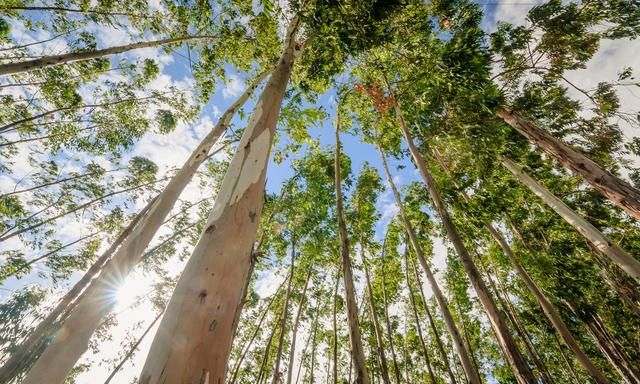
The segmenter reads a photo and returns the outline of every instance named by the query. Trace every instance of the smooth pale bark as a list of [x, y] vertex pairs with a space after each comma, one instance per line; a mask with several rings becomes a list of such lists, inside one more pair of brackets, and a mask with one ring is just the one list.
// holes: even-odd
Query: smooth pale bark
[[312, 269], [310, 268], [307, 275], [302, 292], [292, 331], [292, 338], [290, 346], [289, 355], [288, 367], [287, 372], [287, 379], [286, 383], [291, 384], [292, 380], [293, 365], [294, 361], [295, 353], [295, 349], [297, 336], [297, 332], [302, 314], [303, 310], [306, 300], [306, 294], [309, 282], [310, 282], [312, 271]]
[[181, 168], [157, 197], [149, 208], [142, 216], [139, 223], [115, 253], [98, 278], [93, 280], [82, 300], [73, 310], [63, 324], [60, 332], [56, 335], [25, 378], [24, 384], [48, 382], [53, 384], [62, 383], [78, 359], [88, 348], [89, 339], [104, 317], [112, 310], [116, 303], [111, 297], [118, 286], [141, 260], [143, 253], [172, 209], [181, 193], [190, 181], [200, 165], [205, 161], [213, 145], [225, 131], [235, 113], [251, 95], [264, 75], [262, 75], [245, 92], [222, 116], [216, 125], [201, 142]]
[[387, 337], [389, 340], [389, 345], [391, 352], [392, 362], [394, 370], [394, 376], [397, 383], [402, 382], [402, 378], [400, 372], [397, 360], [395, 345], [393, 338], [393, 331], [391, 323], [388, 309], [389, 305], [386, 290], [386, 275], [384, 269], [384, 248], [383, 250], [381, 272], [382, 282], [383, 304], [383, 311], [385, 323], [385, 327], [387, 332]]
[[288, 316], [289, 316], [289, 305], [294, 278], [295, 268], [296, 244], [296, 240], [295, 233], [293, 233], [291, 243], [291, 262], [290, 279], [287, 288], [284, 301], [280, 324], [280, 332], [278, 340], [278, 345], [274, 365], [272, 381], [272, 384], [278, 384], [282, 382], [282, 376], [280, 370], [280, 365], [286, 332]]
[[520, 262], [502, 234], [492, 224], [487, 223], [486, 228], [494, 239], [500, 246], [504, 253], [508, 258], [519, 276], [532, 294], [552, 325], [575, 356], [577, 360], [592, 378], [596, 383], [603, 384], [609, 383], [601, 371], [591, 360], [582, 349], [568, 328], [555, 307], [546, 297], [542, 291], [532, 279]]
[[609, 172], [601, 166], [556, 138], [548, 132], [510, 108], [502, 107], [495, 114], [502, 119], [548, 155], [560, 163], [566, 168], [579, 176], [614, 204], [621, 208], [637, 220], [640, 220], [640, 191], [632, 186], [627, 182]]
[[[338, 344], [337, 337], [338, 339], [337, 320], [337, 300], [339, 280], [339, 273], [336, 273], [336, 282], [334, 290], [333, 301], [333, 338], [332, 342], [333, 346], [333, 380], [334, 384], [337, 384], [338, 380], [338, 369], [337, 362]], [[327, 384], [329, 379], [329, 374], [327, 377]]]
[[59, 329], [59, 325], [66, 317], [77, 302], [86, 293], [85, 289], [109, 261], [111, 257], [134, 230], [144, 215], [154, 203], [155, 199], [150, 201], [140, 214], [135, 217], [110, 246], [92, 265], [56, 305], [52, 311], [42, 320], [5, 362], [0, 369], [0, 383], [4, 384], [10, 381], [24, 369], [30, 366], [35, 356], [39, 355], [46, 345], [46, 341]]
[[146, 336], [158, 321], [161, 317], [163, 312], [160, 312], [149, 325], [140, 337], [136, 341], [125, 355], [112, 371], [103, 384], [109, 384], [115, 376], [120, 370], [126, 362], [130, 359]]
[[422, 156], [415, 145], [413, 138], [404, 121], [400, 105], [396, 101], [395, 106], [396, 118], [408, 145], [411, 154], [421, 175], [448, 236], [460, 258], [470, 280], [494, 331], [498, 342], [509, 365], [512, 369], [518, 383], [523, 384], [533, 384], [537, 381], [518, 348], [503, 319], [480, 274], [462, 240], [445, 206], [435, 182], [430, 173]]
[[357, 303], [355, 295], [355, 289], [353, 280], [351, 260], [349, 253], [349, 242], [344, 215], [341, 186], [340, 159], [341, 149], [341, 145], [339, 137], [340, 121], [340, 115], [338, 110], [337, 115], [335, 135], [336, 141], [336, 148], [334, 165], [335, 173], [336, 206], [338, 221], [340, 246], [341, 250], [342, 268], [345, 290], [347, 313], [352, 356], [356, 372], [356, 384], [369, 384], [369, 376], [363, 349]]
[[434, 373], [431, 362], [421, 328], [419, 316], [416, 303], [413, 289], [409, 275], [409, 269], [408, 260], [409, 248], [406, 248], [404, 257], [405, 265], [405, 278], [408, 290], [413, 313], [416, 324], [416, 328], [421, 346], [423, 355], [424, 356], [430, 381], [433, 384], [437, 383], [435, 374]]
[[509, 159], [504, 158], [500, 161], [506, 169], [519, 181], [525, 185], [548, 205], [569, 224], [573, 227], [587, 240], [592, 244], [601, 252], [608, 257], [638, 283], [640, 283], [640, 261], [637, 260], [614, 243], [604, 234], [574, 211], [561, 200], [554, 195], [538, 182], [528, 175]]
[[[600, 369], [595, 365], [582, 349], [561, 317], [554, 305], [550, 302], [542, 291], [530, 276], [513, 251], [513, 250], [503, 235], [491, 222], [483, 223], [486, 230], [498, 244], [513, 266], [516, 272], [535, 299], [552, 325], [575, 356], [577, 360], [597, 384], [608, 384], [609, 382], [604, 376]], [[449, 175], [449, 172], [443, 160], [440, 156], [436, 149], [434, 152], [435, 157]], [[462, 191], [462, 198], [468, 202], [470, 198]], [[527, 247], [531, 253], [532, 250]]]
[[416, 279], [417, 284], [419, 289], [421, 299], [424, 305], [425, 311], [427, 315], [431, 329], [434, 335], [437, 347], [442, 358], [450, 380], [452, 384], [456, 384], [457, 381], [453, 372], [446, 352], [442, 341], [440, 335], [430, 310], [422, 285], [419, 272], [417, 267], [411, 258], [412, 268], [414, 271]]
[[374, 331], [376, 340], [378, 356], [379, 356], [382, 379], [385, 384], [390, 384], [389, 371], [386, 357], [384, 349], [384, 344], [382, 332], [378, 316], [376, 311], [375, 300], [371, 283], [368, 265], [367, 261], [365, 260], [364, 251], [362, 248], [362, 241], [361, 243], [361, 257], [363, 261], [368, 294], [371, 317], [374, 327]]
[[91, 51], [70, 53], [57, 55], [45, 56], [37, 59], [11, 63], [5, 64], [0, 64], [0, 76], [7, 75], [11, 75], [63, 64], [85, 60], [89, 60], [103, 57], [138, 49], [163, 46], [164, 45], [195, 41], [200, 40], [209, 40], [217, 38], [216, 36], [188, 36], [184, 37], [163, 39], [129, 44]]
[[467, 380], [470, 384], [481, 384], [482, 382], [479, 374], [474, 365], [468, 348], [463, 339], [450, 311], [448, 302], [441, 290], [433, 273], [426, 260], [425, 256], [414, 229], [407, 215], [399, 192], [394, 182], [387, 163], [386, 157], [378, 142], [378, 148], [386, 175], [389, 182], [397, 205], [399, 209], [401, 219], [409, 238], [411, 245], [415, 252], [434, 294], [451, 338], [453, 344], [466, 376]]
[[315, 323], [313, 333], [311, 360], [309, 368], [310, 376], [310, 384], [314, 384], [315, 370], [315, 365], [317, 345], [316, 343], [317, 337], [317, 332], [319, 312], [319, 308], [317, 308], [316, 311]]
[[277, 316], [272, 323], [271, 332], [267, 341], [263, 355], [263, 358], [261, 363], [259, 372], [257, 376], [256, 383], [261, 384], [263, 381], [263, 377], [265, 377], [265, 371], [268, 361], [272, 343], [273, 339], [275, 335], [275, 331], [280, 320], [280, 316]]
[[232, 371], [233, 373], [231, 379], [229, 380], [229, 384], [235, 383], [237, 376], [239, 372], [239, 369], [255, 339], [262, 329], [261, 327], [272, 305], [279, 293], [284, 284], [283, 282], [269, 300], [267, 305], [261, 316], [251, 337], [234, 366]]
[[565, 301], [568, 307], [574, 315], [582, 321], [604, 356], [620, 375], [624, 383], [629, 384], [640, 384], [640, 375], [631, 364], [629, 359], [618, 344], [611, 336], [604, 326], [599, 320], [596, 315], [588, 314], [586, 319], [579, 315], [577, 305], [568, 299]]
[[204, 230], [186, 266], [173, 294], [152, 345], [138, 382], [146, 384], [205, 382], [215, 383], [224, 382], [238, 310], [241, 305], [244, 286], [248, 278], [253, 256], [252, 252], [264, 202], [265, 179], [269, 156], [282, 101], [295, 57], [301, 52], [302, 46], [296, 44], [295, 37], [299, 23], [296, 17], [288, 28], [284, 51], [258, 102], [229, 167]]

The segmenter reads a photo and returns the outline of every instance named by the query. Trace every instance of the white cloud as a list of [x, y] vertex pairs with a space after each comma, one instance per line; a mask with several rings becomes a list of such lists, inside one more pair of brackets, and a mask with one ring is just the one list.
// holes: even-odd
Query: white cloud
[[244, 90], [244, 85], [242, 79], [238, 76], [234, 74], [228, 74], [227, 77], [224, 89], [222, 90], [222, 94], [225, 99], [238, 97]]

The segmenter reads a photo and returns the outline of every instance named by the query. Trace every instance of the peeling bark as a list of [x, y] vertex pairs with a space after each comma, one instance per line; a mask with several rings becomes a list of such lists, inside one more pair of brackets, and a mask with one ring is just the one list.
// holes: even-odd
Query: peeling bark
[[23, 384], [35, 384], [45, 382], [53, 384], [62, 383], [70, 370], [88, 347], [89, 339], [104, 317], [112, 310], [116, 303], [112, 298], [114, 287], [118, 286], [141, 260], [145, 249], [149, 244], [175, 204], [181, 193], [190, 181], [199, 167], [206, 159], [212, 147], [228, 126], [231, 119], [235, 113], [251, 95], [263, 77], [264, 73], [222, 116], [216, 125], [208, 134], [194, 151], [184, 165], [155, 199], [147, 211], [142, 215], [138, 224], [118, 249], [98, 276], [87, 289], [82, 299], [66, 319], [61, 328], [27, 375]]
[[551, 134], [517, 112], [507, 107], [498, 108], [496, 115], [502, 119], [548, 155], [560, 163], [567, 169], [578, 175], [614, 204], [621, 208], [637, 220], [640, 220], [640, 191], [622, 179], [614, 175], [598, 164], [551, 135]]
[[252, 251], [263, 207], [266, 170], [282, 100], [287, 86], [294, 60], [302, 47], [295, 42], [299, 21], [295, 17], [288, 29], [284, 51], [261, 96], [230, 164], [204, 230], [186, 266], [173, 294], [152, 345], [138, 382], [148, 384], [198, 382], [206, 374], [210, 383], [220, 383], [225, 380], [228, 361], [234, 331], [236, 312], [242, 301], [242, 291], [249, 273], [252, 257]]
[[587, 240], [592, 244], [601, 252], [608, 257], [638, 283], [640, 283], [640, 262], [632, 256], [623, 250], [594, 226], [575, 212], [561, 200], [554, 195], [535, 180], [518, 167], [509, 159], [503, 158], [501, 161], [503, 166], [519, 181], [525, 185], [536, 195], [540, 198], [569, 224], [573, 227]]

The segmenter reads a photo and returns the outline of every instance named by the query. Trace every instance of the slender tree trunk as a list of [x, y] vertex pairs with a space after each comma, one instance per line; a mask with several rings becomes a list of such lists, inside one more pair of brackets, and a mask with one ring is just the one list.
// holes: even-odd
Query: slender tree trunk
[[185, 36], [187, 37], [172, 38], [141, 42], [84, 52], [77, 52], [57, 55], [45, 56], [37, 59], [11, 63], [5, 64], [0, 64], [0, 76], [5, 75], [11, 75], [63, 64], [85, 60], [89, 60], [121, 53], [137, 49], [162, 46], [164, 45], [195, 41], [216, 39], [216, 36]]
[[421, 297], [422, 302], [423, 302], [430, 326], [435, 338], [437, 346], [450, 379], [451, 384], [458, 384], [452, 369], [446, 352], [438, 330], [433, 317], [426, 298], [422, 285], [420, 278], [419, 272], [417, 266], [413, 262], [413, 260], [411, 260], [417, 283]]
[[408, 246], [405, 250], [405, 277], [407, 285], [409, 292], [409, 296], [416, 324], [416, 327], [424, 358], [426, 363], [429, 376], [429, 381], [433, 384], [437, 383], [436, 379], [426, 345], [422, 332], [420, 324], [420, 320], [415, 299], [413, 288], [410, 280], [409, 273], [408, 255], [409, 251]]
[[538, 371], [539, 377], [542, 383], [553, 384], [552, 380], [548, 377], [546, 369], [537, 355], [533, 347], [530, 343], [525, 330], [517, 320], [515, 311], [509, 304], [508, 297], [504, 297], [501, 293], [489, 271], [481, 265], [490, 287], [492, 289], [496, 299], [507, 319], [511, 324], [517, 336], [521, 341], [531, 361]]
[[482, 278], [447, 211], [434, 180], [428, 170], [423, 157], [419, 152], [408, 129], [405, 124], [399, 104], [396, 102], [395, 106], [396, 118], [409, 147], [410, 152], [422, 177], [449, 238], [461, 259], [473, 287], [486, 313], [495, 332], [497, 340], [509, 365], [512, 369], [519, 384], [535, 384], [536, 380], [508, 330], [505, 323]]
[[157, 98], [158, 97], [154, 95], [145, 97], [124, 99], [104, 102], [102, 103], [90, 104], [76, 105], [58, 108], [51, 110], [45, 111], [35, 115], [14, 121], [6, 124], [0, 127], [0, 133], [3, 133], [14, 130], [18, 127], [24, 124], [49, 116], [62, 112], [74, 110], [99, 108], [112, 106], [127, 103], [131, 103], [135, 102], [139, 103], [146, 100]]
[[295, 319], [294, 324], [292, 331], [292, 338], [289, 353], [289, 357], [287, 373], [287, 379], [286, 384], [292, 384], [292, 376], [295, 353], [296, 340], [297, 336], [297, 332], [304, 307], [306, 299], [306, 295], [307, 289], [312, 273], [312, 269], [310, 268], [306, 277], [301, 296], [300, 301]]
[[276, 332], [277, 326], [280, 320], [280, 316], [277, 316], [272, 323], [271, 332], [267, 341], [267, 342], [260, 367], [257, 377], [256, 382], [257, 384], [261, 384], [266, 376], [266, 372], [265, 371], [268, 363], [272, 342]]
[[591, 360], [581, 348], [563, 320], [555, 307], [546, 297], [542, 291], [532, 279], [522, 265], [509, 245], [504, 237], [491, 223], [487, 223], [485, 226], [494, 239], [500, 246], [503, 252], [508, 258], [519, 276], [532, 294], [555, 329], [575, 356], [578, 361], [596, 383], [605, 384], [609, 382], [597, 366]]
[[611, 241], [608, 237], [579, 215], [558, 198], [519, 168], [510, 159], [502, 158], [502, 165], [507, 168], [514, 177], [526, 186], [572, 226], [587, 240], [633, 278], [636, 282], [640, 283], [640, 262]]
[[[0, 235], [0, 242], [5, 241], [13, 237], [20, 235], [24, 233], [38, 228], [65, 216], [85, 209], [96, 203], [111, 197], [143, 188], [157, 183], [166, 180], [166, 178], [162, 178], [157, 180], [121, 190], [111, 192], [83, 203], [69, 210], [60, 213], [33, 224], [18, 229], [19, 224], [15, 225]], [[36, 216], [35, 213], [28, 218], [32, 218]], [[39, 213], [46, 211], [50, 206], [48, 208], [38, 212]]]
[[296, 17], [289, 27], [284, 51], [259, 100], [226, 174], [205, 228], [188, 262], [173, 294], [140, 376], [140, 383], [155, 384], [165, 382], [224, 382], [238, 308], [242, 303], [242, 288], [248, 279], [253, 256], [252, 252], [264, 202], [265, 175], [281, 104], [290, 75], [293, 62], [300, 50], [296, 48], [295, 37], [299, 23]]
[[337, 384], [338, 380], [338, 369], [337, 362], [338, 345], [337, 314], [337, 299], [339, 279], [340, 274], [337, 271], [336, 276], [336, 281], [333, 299], [333, 352], [333, 380], [334, 384]]
[[398, 365], [396, 352], [395, 345], [393, 338], [393, 331], [388, 310], [388, 306], [389, 307], [386, 289], [386, 277], [384, 269], [385, 262], [384, 257], [384, 250], [383, 248], [381, 271], [382, 282], [383, 304], [383, 310], [386, 332], [387, 330], [387, 337], [389, 340], [389, 347], [391, 351], [392, 362], [394, 370], [394, 376], [397, 383], [402, 383], [402, 378]]
[[290, 273], [291, 277], [289, 281], [285, 297], [280, 326], [280, 332], [278, 342], [278, 346], [274, 363], [273, 375], [272, 380], [272, 384], [279, 384], [282, 380], [280, 369], [280, 365], [283, 349], [287, 323], [289, 312], [289, 306], [290, 298], [294, 279], [296, 248], [296, 241], [295, 232], [292, 233], [291, 267]]
[[316, 339], [317, 341], [318, 316], [319, 318], [319, 308], [318, 308], [316, 313], [315, 322], [313, 333], [312, 345], [311, 360], [309, 368], [310, 375], [310, 379], [309, 383], [314, 384], [315, 372], [315, 365], [317, 346]]
[[621, 208], [637, 220], [640, 220], [640, 191], [633, 187], [629, 183], [614, 175], [595, 162], [554, 137], [549, 133], [521, 115], [516, 111], [506, 107], [498, 108], [496, 115], [502, 119], [548, 155], [560, 163], [567, 169], [578, 175], [614, 204]]
[[480, 376], [473, 363], [468, 347], [464, 342], [451, 314], [447, 300], [441, 291], [437, 282], [426, 260], [421, 246], [418, 240], [412, 225], [407, 216], [401, 198], [388, 167], [384, 153], [378, 142], [378, 147], [382, 160], [383, 166], [399, 209], [401, 218], [410, 240], [411, 244], [426, 275], [442, 314], [446, 325], [463, 368], [466, 376], [470, 384], [481, 384]]
[[134, 230], [143, 217], [153, 204], [155, 200], [151, 200], [138, 216], [134, 218], [111, 245], [92, 265], [85, 273], [63, 297], [54, 308], [35, 328], [5, 362], [0, 369], [0, 383], [8, 383], [22, 371], [30, 366], [32, 362], [46, 346], [46, 340], [59, 329], [59, 325], [78, 302], [86, 293], [85, 289], [109, 261], [113, 254]]
[[343, 207], [341, 186], [340, 163], [340, 141], [339, 137], [340, 121], [340, 116], [338, 111], [335, 134], [336, 138], [335, 171], [336, 202], [341, 250], [343, 275], [344, 279], [347, 313], [352, 355], [356, 370], [356, 384], [369, 384], [369, 377], [362, 342], [359, 319], [352, 273], [351, 260], [349, 254], [349, 243], [344, 216]]
[[[79, 179], [90, 176], [93, 176], [97, 174], [96, 172], [89, 172], [68, 177], [62, 179], [56, 180], [31, 187], [20, 190], [10, 192], [6, 193], [0, 195], [0, 198], [32, 191], [40, 189], [45, 187], [63, 183], [70, 181]], [[120, 168], [109, 170], [104, 172], [104, 174], [120, 171], [127, 168]]]
[[229, 383], [234, 384], [237, 378], [238, 373], [241, 366], [249, 350], [257, 336], [262, 329], [261, 327], [272, 305], [279, 293], [284, 284], [283, 282], [279, 287], [269, 300], [269, 301], [259, 320], [253, 333], [250, 339], [245, 347], [242, 352], [238, 360], [234, 365], [232, 377]]
[[160, 312], [149, 325], [140, 337], [136, 341], [130, 349], [112, 371], [103, 384], [109, 384], [117, 373], [122, 369], [123, 365], [129, 360], [138, 348], [140, 344], [161, 317], [164, 312]]
[[[54, 338], [28, 374], [23, 383], [27, 384], [47, 382], [53, 384], [62, 383], [77, 360], [86, 350], [91, 336], [102, 320], [112, 309], [115, 304], [113, 300], [105, 300], [119, 283], [121, 283], [141, 259], [142, 254], [170, 212], [181, 193], [190, 181], [200, 165], [206, 158], [212, 146], [226, 129], [232, 117], [250, 96], [262, 78], [261, 75], [256, 82], [224, 113], [216, 125], [203, 140], [178, 172], [170, 181], [163, 191], [156, 197], [148, 210], [140, 215], [140, 222], [115, 253], [98, 278], [92, 281], [83, 298], [70, 314], [63, 324], [63, 329], [75, 331], [60, 333]], [[248, 251], [248, 264], [247, 269], [251, 264], [251, 253]], [[164, 316], [160, 326], [168, 319]], [[262, 193], [259, 200], [262, 202]]]
[[599, 325], [592, 314], [588, 314], [586, 320], [579, 315], [576, 304], [566, 298], [565, 302], [574, 315], [582, 321], [590, 334], [605, 357], [620, 375], [624, 383], [629, 384], [636, 384], [640, 383], [640, 376], [631, 365], [628, 358], [618, 349], [609, 335], [607, 330]]
[[21, 273], [25, 271], [25, 270], [30, 271], [32, 265], [53, 255], [60, 251], [70, 247], [85, 240], [96, 236], [97, 235], [102, 233], [101, 231], [97, 231], [84, 236], [78, 239], [66, 244], [60, 246], [48, 252], [36, 257], [29, 260], [24, 264], [20, 265], [17, 269], [10, 270], [4, 273], [0, 270], [0, 282], [10, 277]]
[[382, 379], [385, 384], [391, 384], [386, 356], [384, 350], [384, 344], [382, 332], [376, 309], [370, 277], [368, 264], [365, 258], [363, 246], [361, 241], [361, 257], [364, 265], [367, 288], [369, 299], [370, 310], [376, 338], [378, 357], [379, 355]]

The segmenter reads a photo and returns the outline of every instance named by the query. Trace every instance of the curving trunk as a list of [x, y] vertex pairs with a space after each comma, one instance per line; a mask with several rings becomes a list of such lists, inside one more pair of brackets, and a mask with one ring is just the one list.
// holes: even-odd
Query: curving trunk
[[310, 282], [312, 271], [312, 269], [310, 268], [307, 275], [302, 292], [300, 301], [295, 319], [294, 324], [292, 331], [292, 338], [289, 353], [289, 357], [287, 373], [287, 379], [286, 384], [291, 384], [292, 380], [293, 365], [294, 361], [295, 353], [295, 349], [297, 336], [297, 332], [302, 314], [303, 310], [306, 300], [306, 294], [309, 282]]
[[46, 56], [36, 59], [5, 64], [0, 64], [0, 76], [5, 75], [11, 75], [63, 64], [85, 60], [89, 60], [121, 53], [137, 49], [162, 46], [164, 45], [180, 43], [201, 40], [209, 40], [217, 38], [216, 36], [186, 36], [184, 37], [163, 39], [129, 44], [91, 51], [70, 53], [57, 55]]
[[518, 348], [485, 284], [471, 256], [465, 246], [442, 200], [439, 190], [414, 142], [411, 134], [405, 124], [399, 104], [395, 103], [396, 119], [409, 147], [410, 152], [421, 175], [448, 236], [460, 258], [472, 285], [484, 310], [488, 317], [504, 356], [512, 370], [519, 384], [533, 384], [537, 381]]
[[597, 248], [601, 252], [608, 257], [638, 283], [640, 283], [640, 262], [632, 256], [624, 251], [594, 226], [575, 212], [561, 200], [554, 195], [543, 186], [528, 175], [509, 159], [503, 158], [500, 163], [519, 181], [525, 185], [548, 205], [569, 224], [577, 230], [583, 237]]
[[114, 287], [121, 283], [140, 261], [144, 250], [149, 244], [171, 210], [181, 193], [191, 180], [199, 167], [206, 159], [213, 145], [224, 132], [235, 113], [251, 95], [264, 75], [261, 75], [257, 80], [222, 116], [216, 125], [203, 140], [178, 172], [170, 181], [161, 193], [155, 198], [148, 210], [140, 215], [139, 222], [115, 253], [98, 277], [92, 281], [81, 299], [60, 328], [67, 331], [56, 335], [25, 378], [24, 384], [47, 382], [53, 384], [62, 383], [70, 370], [88, 347], [89, 339], [102, 320], [115, 306], [115, 301], [107, 299], [114, 292]]
[[621, 208], [637, 220], [640, 220], [640, 191], [622, 179], [614, 175], [592, 160], [564, 143], [517, 112], [507, 107], [497, 109], [496, 115], [502, 119], [548, 155], [560, 163], [567, 169], [578, 175], [614, 204]]
[[289, 27], [284, 51], [261, 96], [230, 164], [204, 230], [185, 268], [173, 294], [152, 345], [138, 382], [148, 384], [194, 382], [205, 382], [216, 383], [225, 381], [228, 362], [238, 310], [242, 303], [243, 288], [248, 278], [253, 256], [252, 252], [263, 207], [267, 165], [282, 101], [289, 79], [294, 60], [300, 51], [301, 46], [296, 47], [295, 38], [299, 23], [296, 17]]
[[352, 272], [352, 267], [349, 252], [349, 243], [343, 209], [341, 185], [340, 162], [340, 142], [339, 135], [340, 121], [339, 110], [338, 113], [335, 134], [336, 139], [335, 166], [335, 177], [336, 199], [342, 265], [342, 269], [344, 281], [348, 322], [352, 356], [356, 371], [356, 384], [369, 384], [369, 375], [364, 354], [362, 343], [361, 333]]
[[470, 384], [481, 384], [480, 375], [476, 369], [467, 346], [464, 341], [450, 311], [448, 302], [441, 290], [433, 273], [427, 262], [422, 248], [413, 227], [406, 214], [400, 194], [394, 182], [388, 167], [385, 156], [378, 142], [378, 147], [385, 172], [396, 202], [399, 208], [400, 215], [411, 244], [426, 275], [444, 319], [448, 331], [452, 339], [453, 344], [466, 376]]

